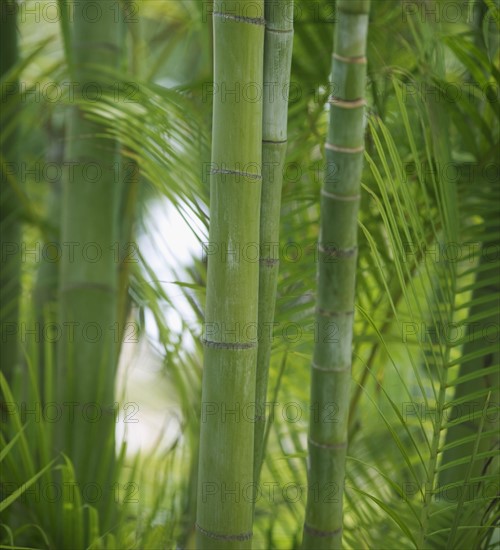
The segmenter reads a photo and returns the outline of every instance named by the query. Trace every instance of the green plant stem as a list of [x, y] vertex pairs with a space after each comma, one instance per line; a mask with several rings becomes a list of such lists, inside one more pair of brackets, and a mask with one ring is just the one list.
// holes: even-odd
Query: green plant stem
[[127, 326], [127, 321], [130, 312], [131, 302], [128, 291], [131, 271], [133, 264], [137, 261], [134, 241], [135, 229], [134, 222], [140, 176], [139, 175], [139, 167], [136, 161], [125, 155], [126, 151], [123, 151], [123, 155], [121, 161], [121, 168], [125, 173], [125, 177], [120, 181], [123, 187], [121, 191], [120, 220], [121, 220], [119, 229], [120, 239], [120, 253], [118, 271], [118, 291], [117, 310], [118, 332], [117, 353], [119, 356], [125, 337], [125, 330]]
[[[328, 549], [340, 548], [342, 540], [343, 496], [348, 430], [352, 353], [352, 339], [357, 249], [357, 224], [364, 145], [364, 119], [366, 64], [366, 46], [370, 0], [340, 0], [337, 4], [337, 19], [332, 69], [332, 95], [330, 99], [330, 122], [326, 148], [327, 174], [321, 194], [321, 223], [318, 260], [317, 335], [311, 371], [311, 414], [309, 430], [308, 496], [302, 548]], [[325, 337], [333, 323], [336, 327], [337, 342]]]
[[[119, 336], [117, 353], [119, 357], [124, 340], [124, 336], [131, 307], [131, 300], [129, 294], [129, 284], [131, 271], [134, 263], [138, 261], [134, 242], [135, 230], [136, 207], [138, 200], [140, 173], [139, 166], [133, 155], [133, 151], [122, 147], [121, 154], [121, 171], [123, 175], [120, 179], [119, 220], [120, 253], [118, 271], [118, 280], [117, 319]], [[137, 53], [140, 29], [133, 17], [130, 22], [121, 21], [122, 40], [125, 45], [128, 33], [131, 39], [131, 48], [123, 48], [121, 70], [128, 73], [135, 78], [139, 75], [139, 61]], [[134, 6], [133, 0], [124, 0], [123, 9], [124, 19], [128, 21]]]
[[[113, 512], [112, 489], [115, 473], [115, 434], [114, 389], [116, 365], [117, 273], [118, 210], [119, 198], [119, 159], [117, 142], [103, 137], [105, 126], [87, 119], [77, 100], [69, 112], [65, 161], [72, 169], [64, 175], [61, 241], [66, 250], [61, 259], [59, 298], [59, 320], [65, 331], [58, 347], [58, 379], [57, 398], [59, 403], [74, 403], [73, 415], [66, 411], [57, 427], [58, 448], [73, 461], [77, 481], [83, 486], [92, 484], [100, 489], [102, 495], [93, 503], [99, 508], [101, 527], [109, 527]], [[115, 68], [119, 64], [121, 29], [111, 5], [104, 0], [98, 3], [100, 16], [94, 19], [87, 16], [97, 3], [85, 0], [74, 5], [74, 22], [72, 30], [73, 78], [78, 90], [90, 82], [104, 94], [109, 86], [95, 66]], [[70, 244], [75, 247], [72, 255], [67, 251]], [[95, 5], [86, 11], [86, 3]]]
[[258, 325], [260, 334], [257, 358], [256, 391], [255, 447], [254, 454], [254, 482], [258, 484], [265, 451], [264, 434], [266, 423], [266, 400], [272, 339], [272, 335], [279, 267], [279, 227], [283, 174], [287, 145], [287, 129], [288, 95], [293, 43], [293, 0], [265, 0], [265, 15], [266, 23], [264, 47], [264, 88], [262, 150], [262, 193], [260, 215], [260, 248]]
[[[46, 384], [46, 358], [56, 356], [56, 342], [44, 339], [44, 332], [49, 323], [57, 323], [57, 302], [59, 267], [59, 262], [49, 259], [42, 255], [37, 270], [36, 280], [33, 290], [33, 302], [35, 310], [35, 316], [40, 328], [36, 345], [38, 346], [38, 364], [37, 373], [39, 384], [41, 401], [45, 401], [45, 394], [52, 395], [54, 388], [48, 388]], [[58, 222], [61, 218], [62, 184], [61, 178], [58, 177], [48, 183], [48, 193], [46, 211], [46, 230], [44, 236], [45, 243], [57, 244], [60, 248], [60, 230]], [[49, 147], [45, 157], [47, 162], [62, 167], [64, 159], [64, 128], [53, 113], [47, 126], [47, 136]]]
[[[15, 176], [5, 163], [13, 163], [14, 168], [18, 168], [18, 138], [15, 128], [9, 135], [6, 130], [11, 123], [11, 116], [5, 116], [8, 111], [6, 104], [18, 101], [19, 87], [18, 79], [5, 79], [6, 75], [15, 65], [18, 59], [17, 14], [17, 6], [15, 0], [7, 0], [0, 3], [0, 77], [2, 81], [0, 119], [0, 237], [1, 254], [0, 269], [0, 323], [1, 327], [0, 370], [9, 386], [13, 383], [19, 358], [19, 321], [21, 282], [21, 239], [20, 206], [17, 200], [12, 180]], [[2, 390], [0, 394], [0, 411], [5, 410], [6, 404], [9, 400]], [[7, 509], [2, 512], [2, 523], [9, 525], [11, 510]], [[2, 418], [1, 435], [8, 435], [10, 427]]]
[[217, 252], [208, 256], [207, 290], [204, 341], [205, 345], [201, 416], [197, 522], [197, 548], [250, 548], [252, 535], [252, 496], [254, 441], [254, 426], [249, 412], [255, 400], [255, 380], [257, 353], [258, 289], [259, 279], [258, 262], [248, 252], [259, 240], [262, 150], [262, 96], [255, 98], [254, 91], [261, 92], [263, 83], [264, 3], [260, 1], [214, 2], [214, 88], [209, 238], [211, 250]]
[[[21, 237], [20, 204], [16, 197], [15, 186], [20, 184], [16, 179], [18, 158], [17, 153], [17, 133], [14, 128], [8, 135], [7, 130], [11, 116], [5, 114], [14, 110], [6, 108], [6, 104], [17, 100], [19, 82], [6, 80], [2, 84], [1, 102], [3, 106], [0, 121], [2, 129], [2, 136], [0, 142], [0, 225], [1, 247], [0, 282], [0, 315], [1, 331], [0, 364], [7, 381], [12, 384], [14, 371], [19, 358], [19, 312], [21, 285]], [[17, 62], [18, 56], [17, 21], [17, 4], [12, 0], [4, 0], [0, 5], [0, 77], [4, 78]]]

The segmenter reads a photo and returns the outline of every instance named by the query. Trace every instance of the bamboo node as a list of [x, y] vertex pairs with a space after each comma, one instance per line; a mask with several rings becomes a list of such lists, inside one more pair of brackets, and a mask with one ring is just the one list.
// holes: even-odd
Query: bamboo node
[[365, 55], [357, 56], [343, 56], [338, 54], [334, 52], [332, 55], [333, 58], [339, 61], [346, 62], [344, 63], [359, 64], [365, 64], [367, 63], [367, 59]]
[[339, 259], [350, 258], [355, 256], [357, 252], [358, 248], [357, 246], [349, 248], [344, 248], [344, 249], [333, 246], [324, 246], [320, 243], [318, 247], [320, 252], [325, 254], [330, 257]]
[[250, 540], [253, 535], [252, 531], [244, 533], [232, 535], [228, 535], [207, 530], [203, 528], [197, 523], [195, 523], [195, 528], [199, 531], [204, 535], [210, 538], [218, 540], [235, 541], [241, 541]]
[[273, 28], [266, 25], [266, 31], [268, 31], [280, 34], [292, 34], [294, 33], [293, 29], [283, 29]]
[[342, 531], [342, 527], [337, 529], [333, 531], [326, 531], [317, 529], [305, 523], [304, 526], [304, 531], [306, 531], [309, 535], [313, 536], [322, 537], [332, 537], [337, 535], [341, 533]]
[[366, 106], [366, 101], [364, 98], [360, 98], [352, 100], [342, 99], [336, 97], [332, 95], [328, 99], [328, 103], [337, 107], [345, 109], [352, 109]]
[[267, 267], [273, 267], [279, 264], [279, 259], [271, 258], [260, 258], [259, 261], [260, 265]]
[[332, 151], [345, 153], [352, 154], [356, 154], [364, 151], [364, 145], [357, 147], [341, 147], [333, 144], [327, 143], [326, 142], [325, 147], [325, 148]]
[[335, 373], [344, 372], [350, 371], [351, 367], [351, 365], [347, 365], [347, 366], [339, 368], [340, 367], [335, 367], [331, 368], [323, 367], [318, 365], [314, 362], [311, 363], [312, 368], [325, 372], [331, 372]]
[[285, 144], [287, 143], [287, 139], [283, 140], [278, 140], [262, 139], [262, 143], [279, 144]]
[[354, 195], [340, 195], [329, 192], [322, 188], [321, 193], [324, 197], [330, 198], [336, 200], [348, 202], [351, 201], [355, 201], [360, 200], [361, 196], [360, 194]]
[[317, 314], [326, 317], [335, 317], [353, 315], [355, 311], [331, 311], [323, 309], [318, 307], [316, 310]]
[[234, 21], [245, 23], [262, 26], [265, 26], [265, 22], [264, 18], [253, 18], [242, 16], [225, 13], [218, 12], [214, 12], [213, 15], [214, 16], [220, 17], [224, 19], [228, 19]]
[[202, 343], [207, 347], [218, 349], [222, 349], [239, 350], [249, 349], [257, 347], [257, 343], [253, 342], [234, 342], [230, 343], [214, 341], [209, 340], [202, 338]]

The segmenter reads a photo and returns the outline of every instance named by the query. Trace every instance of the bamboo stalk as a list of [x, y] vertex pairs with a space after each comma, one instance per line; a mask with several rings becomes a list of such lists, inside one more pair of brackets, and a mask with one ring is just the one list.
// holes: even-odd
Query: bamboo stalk
[[287, 129], [288, 95], [293, 43], [293, 0], [265, 0], [265, 7], [264, 78], [262, 152], [262, 193], [260, 213], [260, 243], [258, 323], [260, 335], [257, 358], [255, 439], [254, 464], [254, 481], [258, 484], [264, 455], [264, 434], [266, 423], [265, 407], [272, 338], [271, 328], [274, 318], [276, 295], [279, 267], [279, 225], [283, 174], [287, 145]]
[[[1, 327], [0, 368], [8, 384], [12, 386], [19, 358], [19, 339], [18, 335], [21, 285], [21, 239], [20, 208], [10, 181], [11, 176], [4, 163], [9, 162], [14, 163], [14, 168], [18, 168], [17, 134], [15, 130], [7, 136], [6, 129], [10, 123], [10, 116], [6, 116], [8, 100], [14, 102], [19, 91], [19, 83], [6, 80], [2, 84], [0, 119], [0, 127], [2, 135], [0, 143], [0, 238], [1, 252], [0, 275], [0, 323]], [[0, 3], [0, 76], [3, 80], [6, 75], [18, 60], [17, 7], [13, 0], [7, 0]], [[3, 511], [3, 523], [9, 524], [11, 509]], [[4, 392], [0, 392], [0, 410], [6, 406]], [[3, 421], [1, 431], [8, 433], [8, 427]]]
[[204, 337], [205, 352], [202, 388], [202, 402], [197, 513], [197, 548], [250, 548], [252, 535], [254, 430], [251, 407], [255, 400], [255, 379], [257, 352], [258, 290], [259, 276], [257, 258], [249, 254], [250, 247], [259, 243], [259, 214], [261, 193], [263, 48], [264, 42], [264, 2], [246, 1], [214, 2], [213, 24], [214, 30], [214, 88], [209, 242], [217, 252], [208, 256], [207, 292]]
[[[49, 324], [57, 322], [57, 300], [59, 267], [58, 262], [48, 260], [42, 256], [38, 263], [36, 279], [32, 293], [35, 317], [41, 328], [36, 345], [39, 347], [37, 372], [41, 398], [44, 402], [46, 392], [52, 393], [54, 388], [47, 388], [46, 381], [46, 355], [56, 356], [56, 342], [45, 341], [43, 329]], [[61, 177], [57, 178], [49, 183], [48, 197], [46, 209], [47, 226], [44, 237], [46, 243], [56, 243], [60, 248], [60, 232], [58, 221], [61, 217], [62, 184]], [[47, 126], [47, 139], [50, 145], [46, 154], [46, 161], [62, 167], [64, 159], [64, 127], [58, 123], [56, 117], [52, 116]]]
[[[7, 136], [7, 128], [11, 123], [11, 114], [16, 110], [6, 108], [6, 103], [15, 101], [19, 85], [17, 81], [5, 81], [2, 85], [2, 95], [1, 100], [3, 107], [0, 121], [2, 129], [0, 156], [1, 167], [0, 176], [0, 212], [1, 258], [0, 281], [0, 314], [1, 332], [0, 363], [7, 382], [12, 383], [14, 370], [19, 358], [19, 307], [21, 286], [20, 282], [21, 260], [21, 237], [20, 206], [16, 196], [15, 188], [20, 182], [15, 180], [18, 166], [17, 147], [17, 133], [14, 129]], [[6, 0], [0, 4], [0, 75], [3, 79], [17, 62], [18, 56], [17, 23], [17, 4], [11, 0]]]
[[[117, 261], [118, 222], [117, 215], [119, 195], [118, 180], [119, 162], [118, 147], [115, 141], [102, 137], [106, 127], [87, 118], [78, 103], [72, 105], [69, 115], [65, 160], [71, 171], [66, 173], [63, 185], [63, 202], [61, 228], [61, 240], [66, 252], [61, 258], [59, 298], [59, 321], [66, 331], [58, 349], [58, 380], [57, 397], [59, 403], [76, 403], [71, 414], [67, 408], [57, 428], [58, 447], [73, 461], [77, 481], [83, 486], [94, 487], [94, 492], [82, 492], [93, 497], [100, 490], [102, 495], [93, 503], [99, 508], [101, 528], [109, 527], [113, 511], [112, 488], [115, 472], [115, 442], [114, 385], [116, 365]], [[99, 75], [94, 66], [117, 67], [119, 62], [121, 29], [111, 4], [104, 0], [98, 3], [85, 0], [74, 4], [72, 37], [73, 63], [73, 79], [78, 91], [88, 84], [104, 94], [108, 85]], [[98, 8], [99, 17], [88, 16]], [[73, 246], [73, 254], [69, 253], [69, 245]]]
[[[132, 303], [129, 294], [129, 285], [132, 266], [133, 261], [137, 261], [133, 252], [129, 255], [129, 251], [134, 244], [135, 230], [136, 207], [138, 200], [140, 177], [139, 165], [126, 148], [121, 149], [121, 169], [124, 173], [120, 183], [121, 187], [119, 213], [119, 234], [121, 251], [118, 272], [117, 320], [119, 329], [119, 337], [117, 353], [120, 356], [126, 326]], [[122, 68], [124, 72], [128, 71], [135, 79], [139, 73], [138, 44], [140, 28], [134, 21], [127, 23], [123, 20], [121, 28], [123, 44], [126, 44], [127, 32], [131, 38], [131, 47], [123, 50]], [[125, 19], [134, 7], [133, 0], [125, 0], [123, 6]]]
[[[369, 0], [338, 0], [337, 5], [337, 18], [332, 69], [332, 94], [330, 98], [330, 120], [326, 150], [327, 174], [321, 194], [321, 222], [318, 261], [318, 291], [316, 320], [319, 337], [315, 345], [311, 374], [311, 411], [309, 439], [308, 496], [302, 548], [329, 549], [342, 547], [343, 495], [348, 428], [352, 351], [352, 338], [357, 248], [357, 223], [364, 144], [364, 120], [366, 60], [366, 45], [368, 26]], [[322, 335], [328, 334], [333, 322], [337, 326], [338, 342], [328, 342]]]

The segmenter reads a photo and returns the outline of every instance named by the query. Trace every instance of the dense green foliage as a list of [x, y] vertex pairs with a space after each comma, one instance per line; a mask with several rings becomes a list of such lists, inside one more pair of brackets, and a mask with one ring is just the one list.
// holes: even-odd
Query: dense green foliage
[[[225, 361], [221, 355], [241, 353], [203, 346], [207, 325], [235, 312], [242, 323], [257, 319], [259, 263], [247, 264], [252, 290], [237, 303], [228, 303], [224, 279], [209, 279], [220, 259], [206, 243], [225, 239], [237, 227], [246, 228], [241, 243], [259, 240], [257, 185], [210, 173], [214, 162], [236, 161], [241, 141], [227, 137], [233, 127], [245, 137], [248, 162], [261, 162], [263, 105], [247, 101], [253, 91], [243, 79], [260, 80], [243, 70], [238, 86], [225, 90], [213, 86], [213, 44], [219, 40], [229, 64], [240, 43], [263, 59], [264, 27], [253, 25], [254, 40], [235, 20], [213, 38], [214, 2], [131, 0], [93, 2], [109, 17], [100, 37], [121, 47], [109, 47], [78, 24], [74, 12], [86, 2], [1, 2], [1, 129], [2, 349], [0, 459], [0, 546], [8, 548], [195, 548], [196, 514], [201, 527], [209, 516], [229, 533], [244, 533], [253, 519], [253, 548], [300, 548], [302, 543], [307, 495], [308, 424], [320, 415], [336, 424], [339, 404], [332, 398], [325, 411], [310, 404], [310, 365], [317, 342], [341, 343], [342, 333], [335, 324], [326, 332], [316, 324], [321, 187], [335, 178], [325, 152], [330, 114], [328, 98], [338, 92], [331, 70], [332, 35], [342, 33], [338, 5], [330, 0], [294, 1], [293, 52], [289, 89], [274, 89], [288, 100], [287, 150], [284, 161], [279, 236], [271, 259], [280, 259], [270, 356], [263, 461], [258, 488], [245, 488], [252, 476], [254, 446], [237, 438], [242, 433], [253, 440], [255, 423], [246, 405], [256, 388], [243, 388], [238, 374], [228, 369], [203, 382], [213, 404], [235, 408], [216, 393], [233, 382], [241, 412], [231, 440], [202, 414], [202, 372]], [[371, 0], [367, 49], [366, 109], [352, 341], [352, 366], [343, 506], [343, 548], [496, 548], [499, 543], [498, 485], [500, 240], [499, 115], [499, 2]], [[59, 443], [65, 424], [54, 416], [69, 409], [58, 402], [77, 400], [115, 403], [116, 446], [107, 420], [79, 427], [68, 435], [74, 442], [63, 455]], [[177, 229], [159, 235], [158, 205], [165, 205], [190, 227], [200, 246], [187, 262], [172, 263], [157, 242], [176, 243]], [[113, 163], [115, 191], [110, 184], [68, 186], [68, 161], [87, 139], [86, 163]], [[140, 453], [123, 442], [134, 426], [125, 422], [132, 403], [141, 428], [147, 425], [147, 408], [156, 408], [174, 424], [156, 430], [164, 436]], [[57, 336], [63, 321], [92, 322], [96, 316], [113, 338], [86, 345]], [[86, 313], [61, 315], [63, 285], [79, 280], [115, 286], [113, 301], [97, 297], [97, 289], [71, 293]], [[95, 269], [81, 261], [84, 240], [114, 248]], [[212, 507], [200, 506], [198, 473], [220, 476]], [[150, 373], [152, 382], [144, 392], [125, 386], [137, 364]], [[226, 477], [217, 467], [232, 464], [235, 452], [241, 453], [245, 477]], [[61, 356], [77, 357], [71, 385], [60, 376]], [[69, 84], [77, 78], [98, 84], [80, 96]], [[72, 265], [63, 254], [72, 240], [81, 241]], [[112, 354], [121, 355], [114, 398]], [[251, 2], [245, 17], [256, 18], [262, 2]], [[75, 77], [84, 57], [93, 67], [91, 72]], [[340, 500], [339, 487], [331, 484], [326, 500]], [[240, 116], [248, 115], [256, 127], [236, 126]], [[205, 452], [199, 469], [200, 424]], [[309, 499], [319, 499], [315, 487], [309, 487]], [[105, 364], [100, 385], [93, 377]], [[254, 379], [250, 360], [244, 370]], [[167, 278], [161, 268], [171, 263]]]

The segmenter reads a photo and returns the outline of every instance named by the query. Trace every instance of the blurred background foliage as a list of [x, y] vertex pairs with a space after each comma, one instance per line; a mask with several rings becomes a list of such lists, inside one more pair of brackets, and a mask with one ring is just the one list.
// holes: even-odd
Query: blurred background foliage
[[[500, 542], [498, 526], [499, 266], [499, 4], [494, 0], [472, 2], [372, 0], [369, 35], [366, 144], [355, 321], [351, 434], [347, 467], [344, 544], [346, 548], [496, 548]], [[124, 185], [131, 165], [138, 179], [120, 209], [126, 242], [132, 243], [125, 317], [131, 328], [122, 338], [118, 387], [119, 480], [116, 495], [120, 513], [112, 530], [101, 531], [97, 510], [75, 491], [53, 499], [32, 489], [41, 482], [75, 481], [69, 458], [52, 455], [52, 422], [16, 412], [4, 404], [50, 400], [56, 344], [27, 331], [21, 339], [22, 361], [11, 384], [3, 381], [1, 548], [193, 548], [202, 354], [201, 337], [203, 321], [208, 223], [208, 164], [210, 160], [212, 44], [211, 3], [188, 0], [121, 0], [127, 46], [121, 71], [113, 76], [118, 92], [82, 102], [86, 115], [106, 124], [110, 136], [120, 139], [124, 160]], [[314, 337], [314, 315], [319, 198], [324, 166], [329, 68], [335, 22], [335, 2], [297, 0], [289, 109], [289, 140], [281, 216], [280, 271], [268, 400], [276, 404], [268, 430], [268, 444], [254, 526], [254, 548], [295, 548], [300, 545], [305, 505], [309, 370]], [[53, 318], [58, 263], [44, 260], [44, 244], [57, 242], [61, 171], [70, 61], [61, 15], [65, 2], [26, 0], [18, 4], [19, 60], [10, 72], [21, 80], [20, 94], [7, 96], [2, 108], [2, 148], [7, 151], [15, 127], [25, 173], [12, 173], [8, 181], [17, 198], [16, 214], [22, 225], [21, 320], [28, 327]], [[477, 413], [464, 418], [451, 412], [469, 403]], [[449, 439], [452, 430], [471, 421], [474, 429]], [[476, 322], [475, 338], [470, 337], [471, 323]]]

